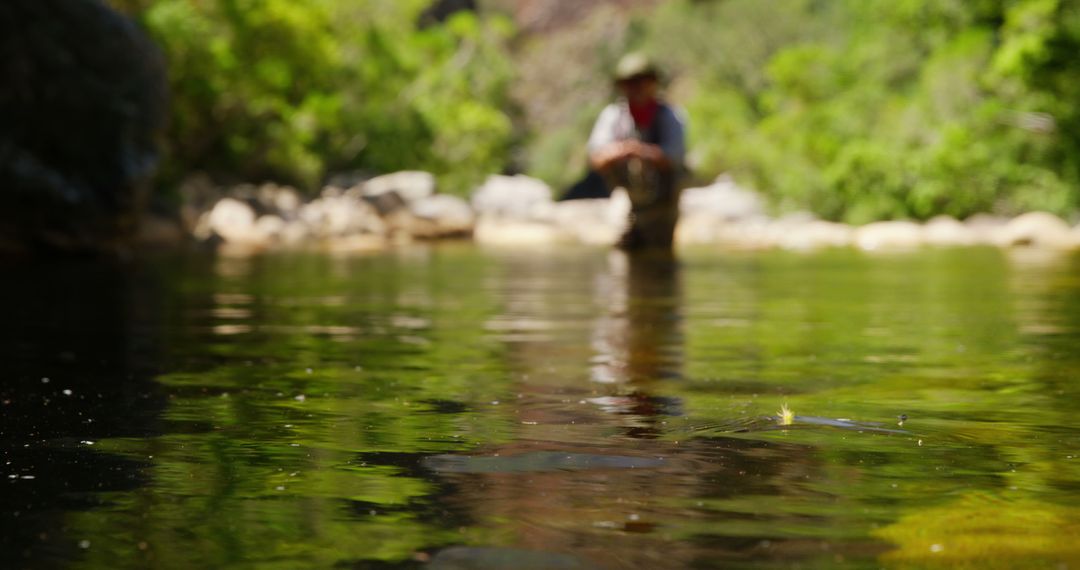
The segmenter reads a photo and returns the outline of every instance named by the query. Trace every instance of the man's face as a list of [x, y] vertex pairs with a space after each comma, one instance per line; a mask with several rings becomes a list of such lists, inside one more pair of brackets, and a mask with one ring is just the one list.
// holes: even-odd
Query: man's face
[[648, 75], [642, 75], [629, 78], [618, 82], [618, 86], [623, 95], [632, 103], [644, 103], [655, 99], [658, 87], [658, 82], [655, 77]]

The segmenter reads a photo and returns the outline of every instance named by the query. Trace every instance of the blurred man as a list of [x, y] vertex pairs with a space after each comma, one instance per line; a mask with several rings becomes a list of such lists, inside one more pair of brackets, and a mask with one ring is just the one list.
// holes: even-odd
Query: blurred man
[[606, 178], [610, 187], [621, 186], [627, 190], [632, 204], [629, 224], [618, 245], [626, 249], [671, 248], [678, 215], [678, 179], [683, 169], [685, 146], [683, 121], [675, 111], [660, 99], [660, 71], [646, 55], [635, 53], [623, 57], [615, 68], [614, 78], [620, 98], [602, 111], [593, 129], [588, 144], [590, 166]]

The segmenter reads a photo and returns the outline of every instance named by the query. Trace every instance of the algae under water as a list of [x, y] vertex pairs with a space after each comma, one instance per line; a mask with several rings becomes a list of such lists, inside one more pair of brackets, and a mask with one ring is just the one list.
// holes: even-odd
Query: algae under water
[[124, 265], [74, 260], [6, 262], [0, 290], [0, 392], [0, 565], [6, 568], [957, 568], [1080, 567], [1080, 257], [1023, 250], [949, 249], [870, 255], [844, 250], [810, 254], [680, 251], [677, 259], [629, 256], [600, 249], [503, 251], [445, 244], [366, 256], [283, 254], [236, 258], [195, 255], [143, 259]]

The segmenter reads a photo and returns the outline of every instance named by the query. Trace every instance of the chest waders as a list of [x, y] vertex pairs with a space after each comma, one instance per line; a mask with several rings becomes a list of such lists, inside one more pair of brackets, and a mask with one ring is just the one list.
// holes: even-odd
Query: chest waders
[[[677, 184], [678, 166], [674, 164], [670, 170], [662, 170], [643, 160], [634, 158], [613, 168], [613, 186], [621, 186], [627, 190], [631, 205], [627, 226], [618, 243], [620, 248], [630, 249], [672, 248], [674, 231], [678, 216], [678, 188]], [[649, 144], [661, 145], [659, 114], [647, 130], [635, 130], [635, 138]]]

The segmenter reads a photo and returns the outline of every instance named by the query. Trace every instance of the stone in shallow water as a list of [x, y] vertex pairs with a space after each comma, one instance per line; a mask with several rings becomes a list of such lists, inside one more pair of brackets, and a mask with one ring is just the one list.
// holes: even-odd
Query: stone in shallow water
[[1046, 212], [1029, 212], [1010, 220], [1003, 229], [1003, 237], [1004, 245], [1013, 246], [1033, 246], [1057, 248], [1067, 248], [1073, 245], [1071, 229], [1066, 222], [1054, 215]]
[[917, 224], [907, 221], [884, 221], [871, 223], [855, 229], [854, 240], [857, 247], [868, 251], [886, 249], [904, 249], [917, 247], [922, 244], [922, 228]]
[[480, 217], [474, 229], [474, 238], [476, 242], [484, 245], [507, 246], [536, 245], [545, 245], [557, 242], [560, 236], [555, 226], [541, 222], [506, 219], [502, 219], [491, 216]]
[[665, 465], [663, 460], [653, 458], [611, 455], [539, 451], [502, 456], [438, 455], [428, 457], [423, 460], [423, 466], [436, 472], [450, 473], [503, 473], [575, 470], [655, 468]]
[[543, 181], [520, 175], [512, 176], [491, 175], [484, 184], [472, 193], [471, 204], [475, 212], [480, 216], [498, 216], [524, 220], [535, 219], [539, 211], [545, 211], [552, 206], [552, 191]]
[[680, 210], [682, 215], [706, 215], [716, 221], [729, 221], [742, 220], [759, 217], [765, 214], [765, 202], [758, 193], [738, 186], [730, 176], [722, 175], [711, 185], [698, 188], [688, 188], [682, 191], [680, 199]]
[[977, 243], [979, 237], [977, 231], [971, 227], [950, 216], [941, 215], [931, 219], [924, 225], [923, 234], [925, 243], [932, 245], [947, 246], [962, 246]]
[[850, 245], [855, 230], [848, 225], [821, 220], [811, 220], [803, 223], [792, 224], [783, 231], [777, 231], [775, 238], [775, 244], [783, 249], [796, 250], [812, 250], [827, 247], [842, 247]]
[[421, 232], [413, 232], [421, 237], [436, 237], [471, 234], [476, 219], [468, 203], [460, 197], [444, 194], [437, 194], [411, 202], [409, 207], [413, 215], [426, 223]]
[[210, 231], [205, 232], [208, 237], [211, 233], [219, 236], [227, 242], [259, 243], [260, 237], [255, 228], [255, 212], [248, 204], [232, 198], [226, 198], [219, 201], [207, 215], [204, 226]]

